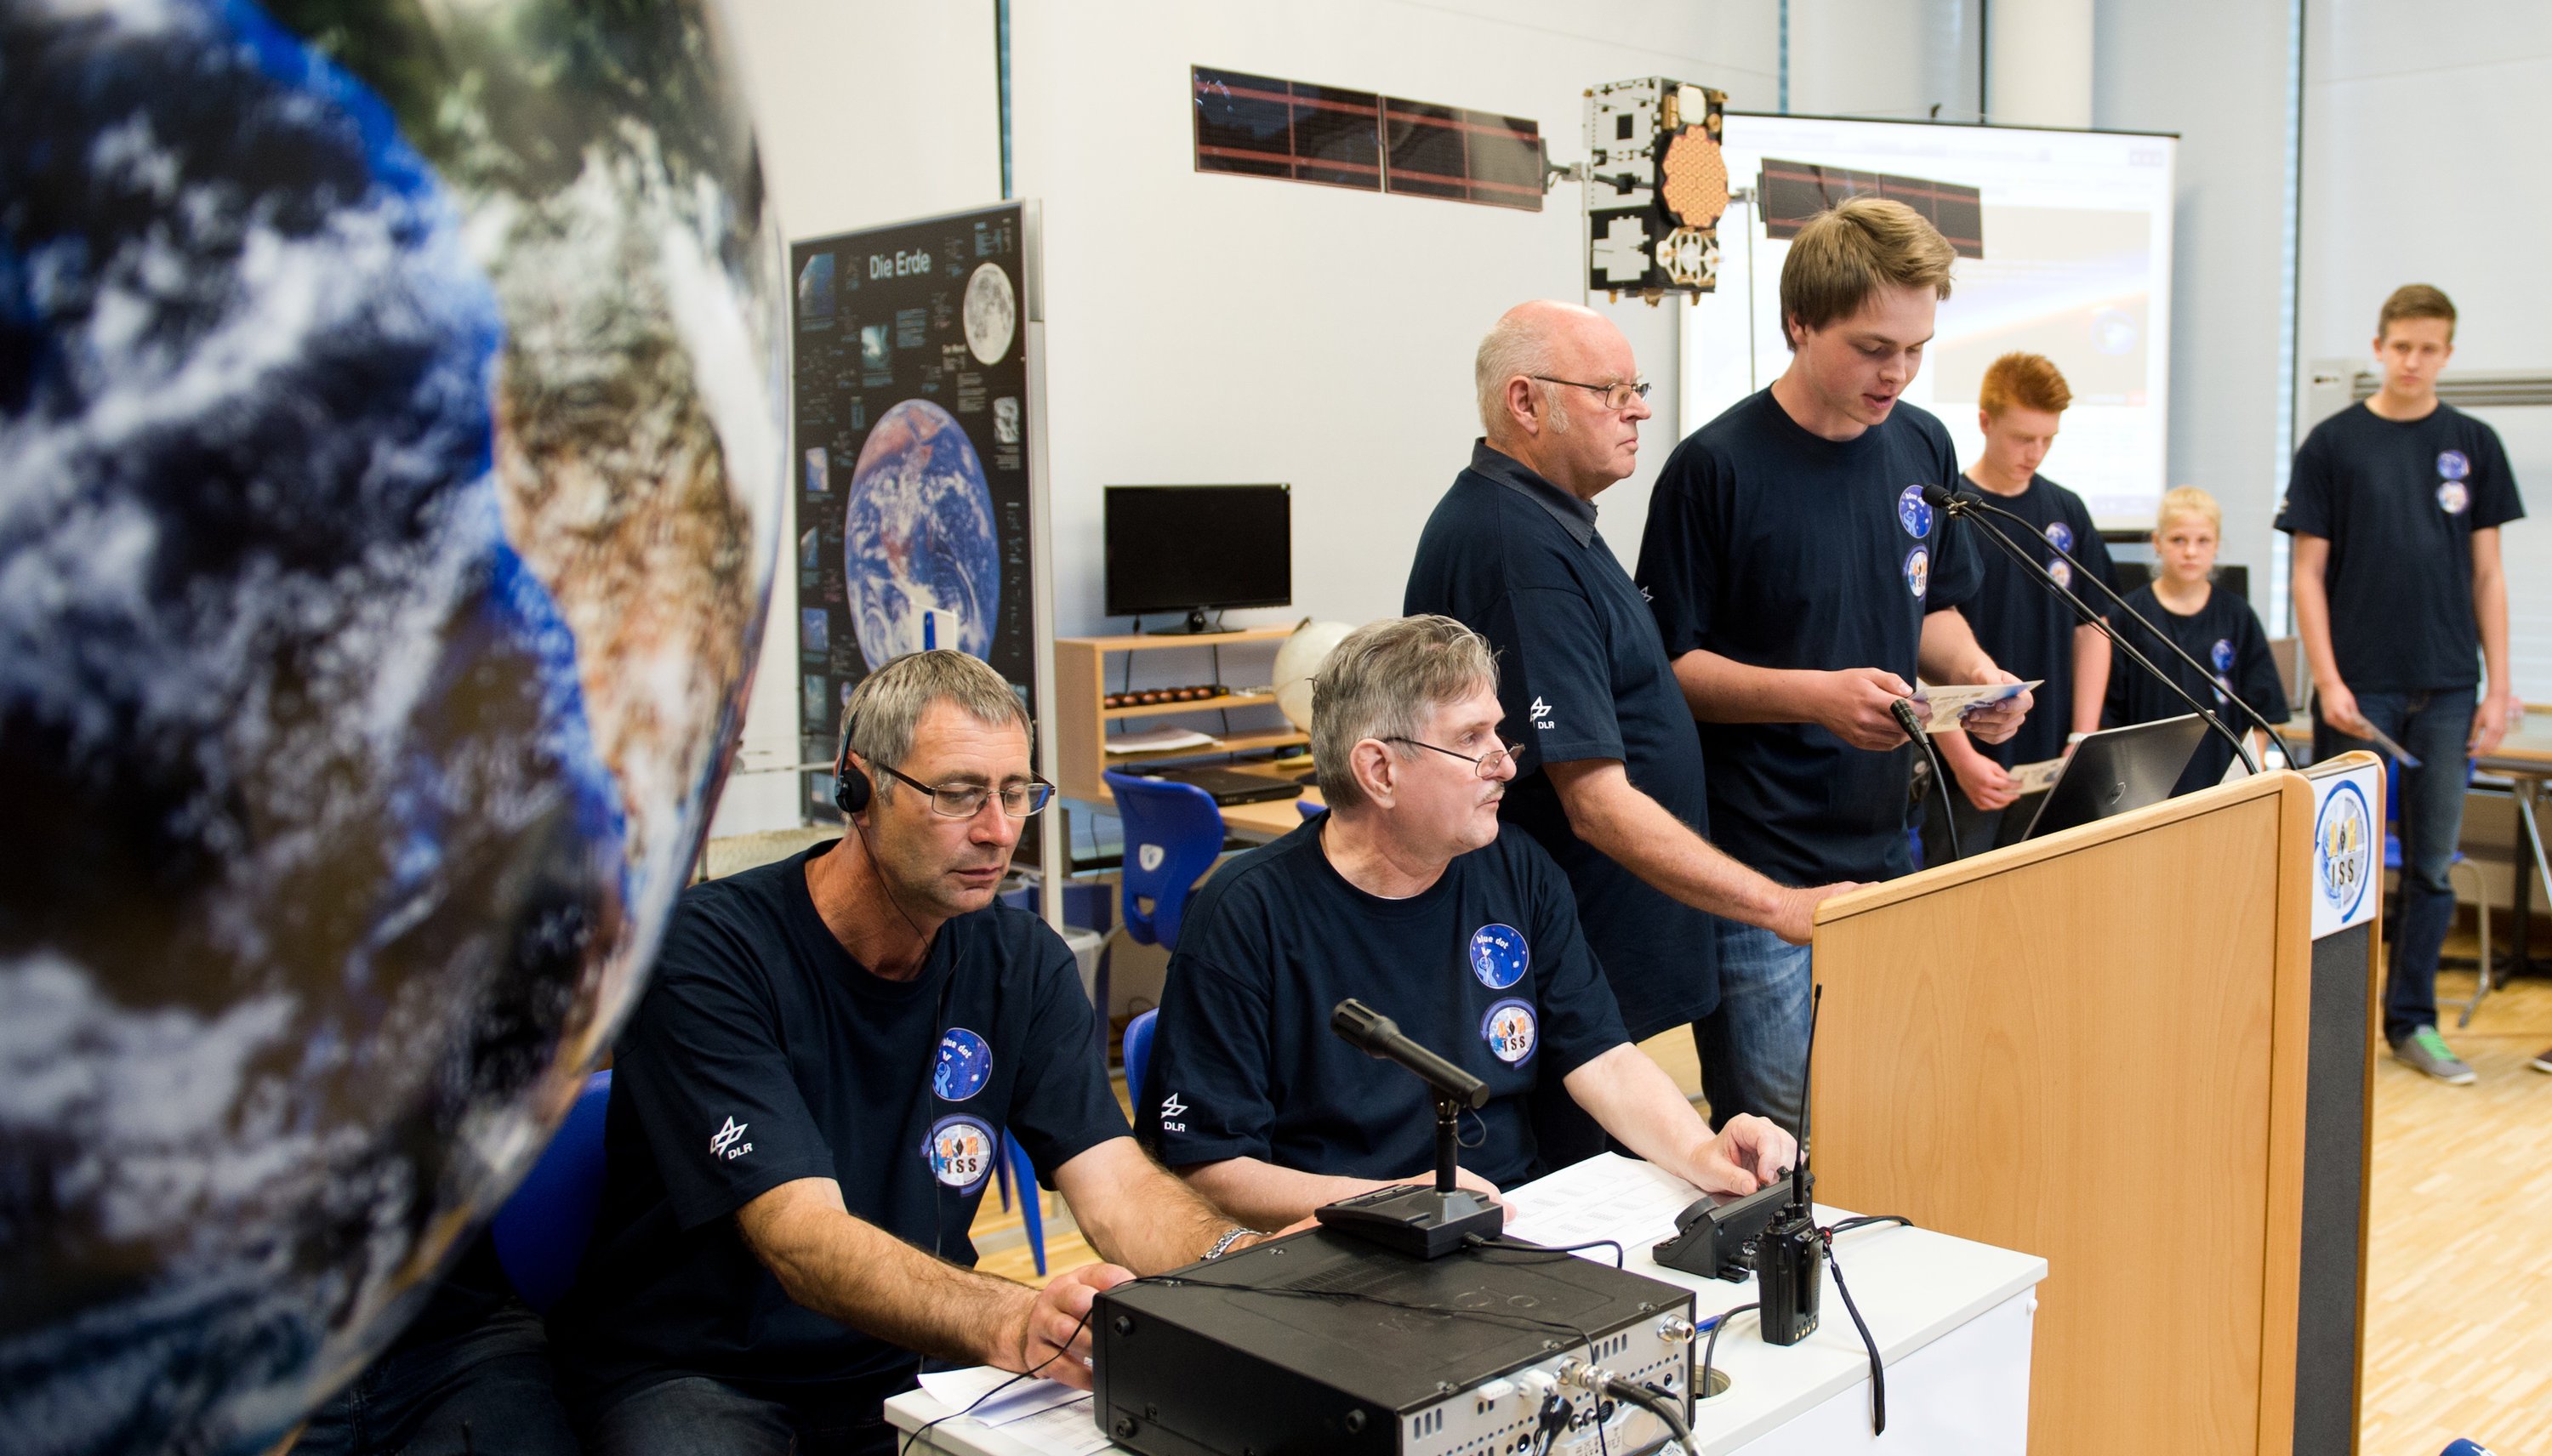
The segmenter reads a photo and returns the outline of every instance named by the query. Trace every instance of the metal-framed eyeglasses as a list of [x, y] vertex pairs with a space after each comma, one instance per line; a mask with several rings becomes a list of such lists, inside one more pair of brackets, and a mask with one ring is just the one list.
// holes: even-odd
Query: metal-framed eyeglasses
[[1412, 738], [1395, 736], [1382, 741], [1411, 745], [1431, 750], [1473, 765], [1478, 777], [1484, 780], [1495, 779], [1501, 767], [1511, 760], [1519, 758], [1523, 750], [1523, 745], [1501, 742], [1499, 747], [1476, 757]]
[[971, 819], [979, 813], [988, 800], [997, 798], [1005, 816], [1020, 820], [1041, 811], [1051, 801], [1055, 786], [1037, 776], [1028, 783], [1008, 783], [996, 788], [979, 784], [928, 785], [894, 768], [882, 765], [878, 766], [897, 780], [928, 795], [935, 814], [956, 819]]
[[1589, 383], [1540, 375], [1532, 375], [1536, 380], [1585, 389], [1600, 395], [1605, 410], [1619, 412], [1629, 409], [1634, 401], [1646, 399], [1652, 386], [1648, 381], [1622, 382], [1606, 384]]

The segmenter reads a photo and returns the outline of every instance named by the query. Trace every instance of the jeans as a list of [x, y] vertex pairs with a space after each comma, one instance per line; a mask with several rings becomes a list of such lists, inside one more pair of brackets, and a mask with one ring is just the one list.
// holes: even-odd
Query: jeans
[[523, 1456], [578, 1456], [579, 1446], [559, 1397], [541, 1320], [527, 1307], [511, 1304], [457, 1336], [396, 1347], [368, 1368], [311, 1417], [292, 1450], [295, 1456], [458, 1456], [464, 1452], [519, 1453]]
[[[2409, 693], [2359, 693], [2359, 713], [2422, 763], [2420, 768], [2387, 767], [2399, 776], [2397, 800], [2403, 868], [2400, 880], [2400, 904], [2387, 976], [2385, 1025], [2387, 1039], [2396, 1045], [2418, 1028], [2436, 1023], [2434, 983], [2441, 947], [2457, 909], [2449, 873], [2459, 842], [2469, 771], [2467, 748], [2478, 696], [2474, 687]], [[2314, 712], [2315, 760], [2354, 749], [2382, 752], [2371, 743], [2338, 733], [2322, 720], [2317, 703]]]
[[1718, 924], [1720, 1002], [1716, 1009], [1693, 1027], [1704, 1091], [1715, 1126], [1740, 1112], [1765, 1116], [1796, 1135], [1806, 1107], [1806, 1060], [1811, 1012], [1812, 975], [1810, 947], [1786, 943], [1770, 931], [1722, 919]]
[[882, 1412], [883, 1400], [913, 1385], [908, 1369], [886, 1378], [843, 1382], [823, 1387], [813, 1400], [784, 1400], [774, 1393], [755, 1394], [728, 1382], [701, 1375], [684, 1375], [621, 1391], [584, 1413], [588, 1450], [595, 1456], [892, 1456], [899, 1448], [898, 1433]]

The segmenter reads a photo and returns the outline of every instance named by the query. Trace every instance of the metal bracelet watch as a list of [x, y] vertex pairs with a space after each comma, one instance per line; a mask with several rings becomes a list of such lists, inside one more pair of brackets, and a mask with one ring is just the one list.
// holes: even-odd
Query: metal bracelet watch
[[1245, 1238], [1260, 1236], [1262, 1231], [1235, 1225], [1225, 1231], [1202, 1257], [1200, 1262], [1214, 1262], [1228, 1253], [1236, 1243]]

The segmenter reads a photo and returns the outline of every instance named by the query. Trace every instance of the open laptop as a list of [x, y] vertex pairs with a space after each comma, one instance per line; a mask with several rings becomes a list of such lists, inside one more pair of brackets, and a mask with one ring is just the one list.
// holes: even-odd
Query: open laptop
[[1145, 771], [1143, 777], [1185, 783], [1206, 790], [1220, 806], [1301, 797], [1303, 787], [1290, 780], [1215, 767], [1154, 769]]
[[2169, 796], [2208, 728], [2194, 713], [2091, 733], [2074, 747], [2054, 784], [2047, 790], [2023, 839], [2035, 838], [2158, 802]]

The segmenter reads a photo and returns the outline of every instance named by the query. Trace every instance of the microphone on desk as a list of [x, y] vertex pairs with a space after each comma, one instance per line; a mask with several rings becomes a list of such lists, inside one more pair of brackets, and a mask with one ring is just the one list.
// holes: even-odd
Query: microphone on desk
[[[1946, 514], [1973, 526], [2030, 573], [2031, 578], [2066, 601], [2081, 621], [2097, 629], [2115, 648], [2186, 703], [2204, 723], [2231, 743], [2237, 756], [2251, 774], [2258, 775], [2262, 767], [2245, 742], [2212, 711], [2133, 646], [2114, 627], [1984, 515], [2000, 515], [2027, 528], [2034, 540], [2044, 539], [2028, 520], [1991, 503], [1979, 492], [1931, 481], [1922, 486], [1923, 499]], [[2146, 618], [2061, 547], [2051, 541], [2046, 544], [2111, 599], [2117, 607], [2204, 677], [2214, 676]], [[2219, 682], [2218, 690], [2276, 742], [2277, 732], [2260, 714]]]
[[1403, 1034], [1394, 1020], [1354, 998], [1346, 998], [1333, 1007], [1331, 1026], [1338, 1037], [1375, 1058], [1394, 1062], [1424, 1080], [1438, 1095], [1475, 1110], [1488, 1100], [1489, 1089], [1483, 1080]]

